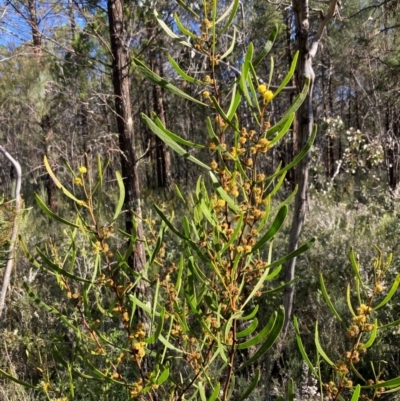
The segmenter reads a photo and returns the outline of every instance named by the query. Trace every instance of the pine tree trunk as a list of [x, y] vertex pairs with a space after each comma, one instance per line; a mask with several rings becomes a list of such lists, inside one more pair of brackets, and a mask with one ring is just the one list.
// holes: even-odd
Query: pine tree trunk
[[[144, 268], [146, 261], [145, 249], [143, 241], [144, 236], [141, 215], [140, 190], [139, 180], [134, 143], [134, 130], [132, 116], [129, 79], [128, 50], [125, 42], [123, 14], [123, 0], [107, 0], [109, 23], [110, 40], [113, 59], [112, 61], [113, 69], [113, 82], [115, 105], [119, 138], [119, 145], [121, 153], [121, 168], [126, 191], [124, 208], [128, 211], [126, 215], [126, 230], [129, 234], [133, 234], [136, 230], [136, 241], [134, 250], [129, 260], [129, 264], [132, 269], [139, 273], [143, 273]], [[146, 297], [147, 288], [144, 287], [135, 289], [142, 297]], [[135, 226], [133, 219], [137, 216]]]

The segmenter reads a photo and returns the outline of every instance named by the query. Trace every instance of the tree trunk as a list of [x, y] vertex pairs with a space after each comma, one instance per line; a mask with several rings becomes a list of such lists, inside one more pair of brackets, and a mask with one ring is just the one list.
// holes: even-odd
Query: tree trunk
[[[35, 0], [28, 0], [29, 20], [29, 24], [31, 28], [33, 48], [34, 54], [36, 55], [38, 64], [39, 70], [43, 69], [42, 52], [42, 36], [39, 27]], [[51, 144], [54, 134], [51, 123], [50, 115], [47, 113], [40, 118], [40, 124], [43, 134], [44, 154], [51, 163], [50, 151], [51, 149]], [[47, 193], [47, 201], [50, 208], [55, 212], [57, 207], [56, 200], [56, 186], [50, 175], [46, 173], [45, 178], [45, 185]]]
[[[298, 149], [301, 150], [307, 142], [310, 137], [313, 128], [314, 118], [312, 102], [313, 86], [315, 76], [312, 63], [317, 51], [326, 23], [333, 17], [336, 7], [336, 0], [330, 0], [328, 15], [322, 16], [315, 39], [310, 47], [308, 42], [310, 26], [309, 21], [309, 7], [308, 0], [293, 0], [292, 4], [296, 30], [297, 45], [299, 53], [298, 63], [296, 73], [296, 82], [299, 92], [303, 87], [307, 78], [311, 81], [308, 95], [299, 110], [296, 117], [297, 121], [297, 137]], [[310, 160], [309, 155], [306, 155], [296, 167], [296, 177], [298, 188], [296, 196], [292, 224], [289, 239], [288, 254], [297, 249], [300, 236], [304, 223], [306, 214], [308, 193], [308, 175]], [[285, 335], [291, 318], [293, 306], [294, 290], [294, 286], [290, 285], [286, 289], [284, 294], [285, 320], [283, 331]], [[294, 258], [285, 265], [285, 279], [287, 283], [295, 278], [295, 272], [296, 258]]]
[[[155, 138], [156, 152], [156, 156], [157, 186], [160, 188], [170, 189], [172, 184], [170, 154], [167, 146], [158, 136]], [[162, 88], [158, 85], [153, 85], [153, 98], [154, 110], [164, 126], [166, 125], [165, 120], [165, 115]], [[159, 61], [156, 53], [152, 51], [151, 54], [151, 65], [152, 69], [157, 75], [162, 76], [159, 66]]]
[[[121, 153], [121, 168], [126, 191], [124, 208], [127, 210], [126, 219], [126, 231], [130, 234], [134, 234], [136, 228], [136, 240], [134, 251], [129, 260], [129, 264], [132, 269], [139, 273], [143, 273], [146, 260], [145, 248], [143, 241], [144, 236], [141, 215], [140, 189], [134, 144], [134, 131], [132, 115], [129, 80], [128, 49], [125, 42], [123, 16], [123, 0], [107, 0], [109, 23], [110, 40], [112, 53], [114, 99], [117, 118], [117, 125], [119, 137], [119, 145]], [[146, 287], [136, 289], [141, 296], [146, 296]], [[133, 220], [136, 216], [136, 225]], [[141, 285], [145, 285], [142, 280]]]
[[41, 34], [39, 30], [39, 26], [37, 16], [37, 12], [36, 7], [35, 0], [28, 0], [29, 19], [29, 23], [31, 28], [34, 54], [38, 56], [39, 58], [42, 54], [42, 38]]
[[[54, 134], [51, 123], [50, 117], [47, 113], [41, 120], [40, 124], [43, 134], [44, 151], [45, 155], [51, 164], [52, 157], [51, 156], [51, 144], [54, 139]], [[57, 189], [55, 184], [53, 180], [48, 173], [45, 176], [45, 183], [47, 194], [47, 201], [49, 206], [52, 211], [56, 212], [57, 204], [56, 197], [56, 193]], [[52, 165], [52, 170], [55, 171], [55, 169]]]

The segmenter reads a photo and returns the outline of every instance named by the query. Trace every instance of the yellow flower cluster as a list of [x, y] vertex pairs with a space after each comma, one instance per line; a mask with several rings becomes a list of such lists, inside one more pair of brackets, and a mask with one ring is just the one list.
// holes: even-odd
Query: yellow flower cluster
[[218, 199], [216, 195], [215, 194], [212, 198], [214, 209], [217, 213], [218, 212], [224, 207], [226, 203], [225, 200], [221, 199]]
[[272, 91], [268, 89], [268, 88], [266, 85], [262, 84], [258, 86], [258, 91], [261, 95], [266, 103], [270, 102], [273, 98], [274, 96]]
[[225, 128], [226, 124], [222, 117], [219, 115], [217, 115], [215, 119], [218, 126], [218, 127], [222, 129]]
[[135, 398], [139, 395], [143, 388], [143, 382], [142, 378], [138, 378], [133, 385], [130, 391], [130, 393], [131, 397]]
[[171, 331], [171, 335], [174, 336], [180, 336], [182, 333], [182, 329], [180, 325], [176, 324], [174, 324], [172, 329]]
[[139, 323], [136, 327], [133, 332], [133, 337], [136, 338], [141, 339], [145, 338], [146, 335], [145, 330], [145, 324], [143, 323]]
[[370, 314], [372, 309], [371, 307], [364, 304], [361, 304], [357, 309], [357, 315], [366, 315]]
[[134, 342], [131, 344], [132, 354], [132, 360], [137, 361], [137, 360], [141, 360], [145, 355], [146, 351], [145, 352], [146, 343], [144, 342]]
[[204, 80], [206, 84], [213, 85], [214, 85], [215, 81], [216, 80], [212, 79], [209, 75], [206, 75]]

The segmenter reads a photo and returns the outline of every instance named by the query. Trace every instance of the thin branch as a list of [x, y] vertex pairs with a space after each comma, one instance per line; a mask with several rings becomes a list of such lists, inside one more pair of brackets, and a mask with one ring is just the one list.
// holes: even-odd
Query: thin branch
[[345, 19], [350, 19], [356, 16], [361, 13], [370, 9], [375, 9], [380, 7], [386, 4], [390, 3], [396, 0], [386, 0], [381, 3], [368, 6], [360, 10]]
[[155, 147], [151, 148], [150, 144], [151, 146], [151, 142], [149, 139], [148, 144], [148, 145], [146, 149], [143, 154], [139, 157], [138, 158], [136, 161], [137, 164], [138, 162], [146, 157], [147, 157], [147, 156], [151, 149], [152, 151], [154, 148]]
[[6, 267], [3, 278], [3, 282], [1, 291], [0, 296], [0, 318], [4, 309], [6, 294], [9, 286], [11, 275], [12, 269], [14, 265], [15, 255], [15, 246], [17, 238], [18, 228], [18, 220], [21, 207], [21, 198], [20, 194], [21, 188], [21, 167], [19, 163], [0, 145], [0, 152], [11, 162], [14, 167], [16, 171], [17, 176], [17, 180], [15, 190], [15, 213], [13, 226], [12, 233], [10, 241], [10, 245], [8, 253], [8, 259]]
[[321, 17], [320, 23], [318, 29], [317, 34], [314, 41], [313, 41], [309, 54], [311, 57], [315, 57], [321, 39], [326, 25], [333, 17], [334, 16], [338, 0], [331, 0], [329, 7], [328, 12], [325, 16], [323, 14]]

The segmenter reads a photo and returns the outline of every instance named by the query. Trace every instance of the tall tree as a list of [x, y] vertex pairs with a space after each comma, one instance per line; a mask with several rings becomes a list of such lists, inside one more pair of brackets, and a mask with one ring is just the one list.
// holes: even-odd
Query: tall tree
[[[136, 237], [135, 248], [129, 261], [132, 268], [139, 273], [143, 272], [146, 261], [142, 220], [139, 179], [136, 153], [134, 143], [134, 128], [132, 115], [131, 98], [129, 80], [129, 51], [127, 39], [124, 30], [124, 6], [122, 0], [108, 0], [107, 4], [109, 23], [110, 40], [112, 55], [112, 66], [113, 70], [112, 75], [119, 141], [119, 145], [121, 153], [121, 168], [125, 186], [126, 193], [125, 198], [125, 210], [127, 211], [126, 222], [126, 231], [132, 235], [136, 229]], [[134, 219], [137, 219], [134, 225]]]
[[[299, 59], [296, 74], [296, 84], [299, 91], [303, 88], [307, 81], [309, 81], [309, 90], [308, 95], [299, 110], [296, 117], [297, 121], [296, 125], [297, 135], [298, 149], [302, 149], [308, 141], [311, 135], [314, 124], [313, 97], [313, 88], [315, 76], [313, 65], [313, 61], [317, 53], [320, 42], [326, 25], [334, 16], [337, 4], [337, 0], [330, 0], [328, 12], [324, 15], [322, 11], [317, 32], [310, 45], [311, 24], [310, 21], [310, 9], [308, 0], [293, 0], [292, 4], [297, 46], [299, 53]], [[310, 157], [308, 153], [298, 165], [296, 171], [296, 181], [298, 185], [298, 190], [296, 196], [292, 224], [290, 232], [288, 254], [297, 249], [300, 236], [304, 223], [306, 215], [308, 192], [308, 175], [310, 164]], [[284, 332], [286, 332], [291, 316], [293, 306], [294, 286], [292, 284], [286, 288], [284, 296], [284, 305], [286, 313], [285, 320]], [[285, 266], [285, 279], [288, 282], [294, 279], [295, 272], [296, 258], [292, 258]]]

